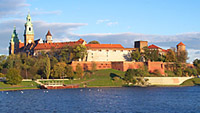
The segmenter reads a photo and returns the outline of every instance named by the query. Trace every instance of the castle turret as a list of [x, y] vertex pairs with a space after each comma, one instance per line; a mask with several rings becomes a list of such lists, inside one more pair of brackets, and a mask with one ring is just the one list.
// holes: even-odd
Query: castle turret
[[49, 30], [48, 31], [46, 35], [46, 43], [52, 43], [53, 39], [52, 41], [52, 36]]
[[18, 52], [19, 50], [19, 43], [18, 34], [16, 32], [16, 28], [14, 25], [14, 29], [11, 37], [9, 49], [9, 54], [14, 54]]
[[184, 45], [181, 41], [177, 46], [177, 51], [178, 53], [182, 51], [185, 51], [186, 49], [185, 43]]
[[30, 13], [29, 13], [26, 18], [25, 28], [24, 33], [24, 46], [25, 46], [29, 43], [34, 43], [34, 36], [33, 25], [31, 21], [31, 18]]

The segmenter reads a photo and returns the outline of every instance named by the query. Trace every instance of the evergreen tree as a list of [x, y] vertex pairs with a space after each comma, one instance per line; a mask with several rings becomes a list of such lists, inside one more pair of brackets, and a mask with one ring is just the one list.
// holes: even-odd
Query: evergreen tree
[[78, 63], [76, 66], [76, 74], [79, 78], [83, 78], [83, 70], [80, 64]]
[[50, 73], [51, 64], [50, 66], [50, 60], [47, 54], [46, 56], [46, 60], [45, 64], [44, 73], [47, 79], [49, 79]]

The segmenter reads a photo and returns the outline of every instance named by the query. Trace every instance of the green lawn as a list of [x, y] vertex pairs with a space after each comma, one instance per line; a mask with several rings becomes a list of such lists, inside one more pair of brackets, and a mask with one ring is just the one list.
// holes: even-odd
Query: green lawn
[[[102, 70], [97, 70], [94, 74], [90, 75], [87, 74], [84, 78], [79, 80], [80, 79], [70, 80], [64, 80], [64, 84], [80, 84], [80, 87], [83, 87], [83, 83], [81, 82], [88, 82], [86, 83], [87, 87], [104, 87], [102, 86], [107, 87], [105, 86], [112, 87], [119, 87], [123, 85], [124, 83], [124, 81], [120, 78], [123, 78], [125, 73], [125, 72], [120, 71], [112, 69], [104, 69]], [[43, 83], [47, 81], [41, 81]], [[86, 72], [84, 73], [88, 73], [90, 72]], [[61, 80], [62, 82], [62, 79]], [[113, 80], [114, 79], [116, 80]]]
[[191, 86], [200, 85], [200, 78], [194, 78], [187, 80], [182, 83], [181, 85], [186, 86]]
[[12, 85], [14, 86], [7, 84], [3, 83], [5, 82], [0, 82], [0, 91], [9, 90], [13, 90], [28, 89], [37, 89], [38, 86], [35, 82], [31, 81], [22, 81], [21, 83], [17, 85]]

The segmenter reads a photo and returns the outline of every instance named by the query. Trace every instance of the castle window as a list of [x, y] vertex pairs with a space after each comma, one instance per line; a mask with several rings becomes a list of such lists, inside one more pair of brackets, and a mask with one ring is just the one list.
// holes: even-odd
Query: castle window
[[116, 52], [116, 50], [112, 50], [115, 52]]
[[29, 27], [29, 31], [31, 31], [31, 27]]
[[120, 51], [123, 52], [123, 50]]
[[109, 50], [105, 50], [108, 52], [109, 52]]
[[29, 20], [30, 22], [30, 19]]

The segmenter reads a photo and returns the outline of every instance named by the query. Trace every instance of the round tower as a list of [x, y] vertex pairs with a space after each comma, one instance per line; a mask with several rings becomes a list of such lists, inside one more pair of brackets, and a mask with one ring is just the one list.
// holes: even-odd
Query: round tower
[[186, 49], [185, 43], [184, 45], [181, 41], [177, 46], [177, 52], [185, 51]]

